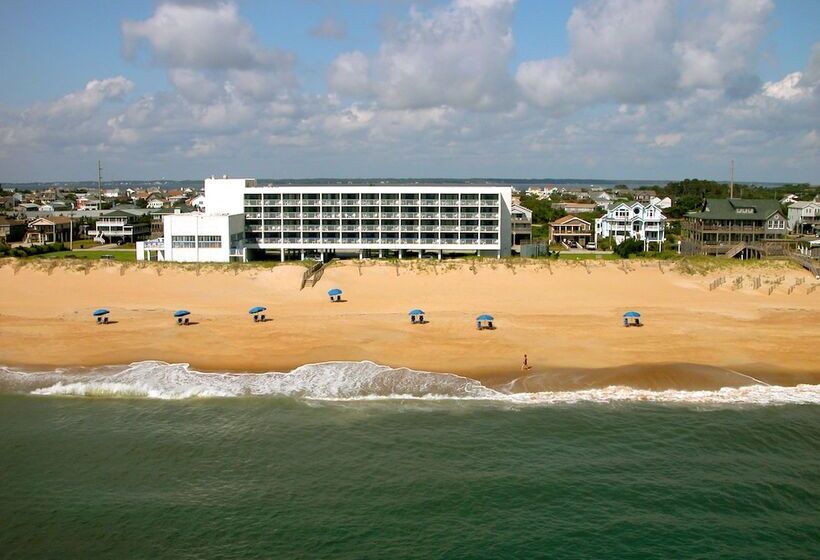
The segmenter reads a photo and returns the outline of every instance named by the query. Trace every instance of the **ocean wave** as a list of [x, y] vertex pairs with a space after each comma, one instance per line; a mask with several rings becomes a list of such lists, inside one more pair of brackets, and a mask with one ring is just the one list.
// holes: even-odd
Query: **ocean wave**
[[0, 392], [20, 392], [46, 396], [64, 396], [142, 398], [176, 400], [181, 399], [274, 396], [330, 401], [404, 400], [465, 400], [499, 402], [519, 405], [636, 402], [712, 404], [745, 404], [766, 405], [789, 404], [820, 404], [820, 385], [775, 386], [759, 385], [696, 391], [671, 390], [655, 391], [619, 386], [569, 391], [513, 392], [486, 387], [478, 381], [452, 374], [443, 374], [388, 367], [369, 362], [330, 362], [300, 366], [289, 373], [275, 372], [253, 374], [203, 373], [191, 369], [188, 364], [145, 361], [122, 366], [41, 371], [28, 371], [0, 366]]

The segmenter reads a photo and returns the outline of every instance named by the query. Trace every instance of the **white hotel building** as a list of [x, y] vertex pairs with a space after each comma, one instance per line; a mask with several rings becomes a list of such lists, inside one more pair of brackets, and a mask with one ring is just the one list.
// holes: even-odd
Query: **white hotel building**
[[213, 262], [246, 261], [263, 251], [276, 254], [282, 261], [288, 256], [299, 258], [316, 257], [323, 258], [338, 254], [366, 257], [396, 256], [400, 258], [433, 254], [439, 257], [447, 253], [475, 254], [502, 257], [510, 254], [512, 237], [511, 228], [512, 187], [475, 185], [385, 185], [259, 186], [255, 179], [210, 178], [205, 180], [205, 214], [168, 214], [163, 217], [164, 238], [137, 243], [137, 259], [188, 262]]

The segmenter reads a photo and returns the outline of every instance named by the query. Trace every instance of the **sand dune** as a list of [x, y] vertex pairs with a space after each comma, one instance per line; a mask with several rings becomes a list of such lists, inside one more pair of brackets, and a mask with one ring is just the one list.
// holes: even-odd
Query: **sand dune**
[[[651, 262], [577, 264], [558, 262], [511, 266], [500, 262], [382, 263], [332, 265], [315, 288], [299, 289], [303, 266], [290, 265], [267, 268], [190, 267], [101, 263], [93, 267], [37, 266], [6, 260], [0, 270], [0, 365], [55, 366], [116, 364], [149, 359], [188, 363], [204, 371], [287, 371], [302, 364], [335, 360], [362, 360], [429, 371], [458, 373], [495, 386], [513, 381], [525, 390], [562, 389], [620, 384], [651, 388], [711, 388], [755, 383], [745, 375], [773, 384], [817, 383], [820, 378], [820, 289], [808, 293], [815, 280], [801, 270], [778, 267], [741, 267], [702, 275], [681, 273]], [[632, 308], [643, 312], [645, 327], [625, 329], [620, 316]], [[248, 307], [265, 304], [273, 321], [255, 325], [247, 315]], [[484, 312], [495, 315], [496, 331], [476, 331], [474, 317]], [[116, 324], [97, 326], [89, 314], [97, 307], [108, 307]], [[190, 309], [195, 326], [177, 327], [170, 314], [178, 308]], [[421, 306], [430, 322], [422, 326], [410, 325], [407, 310]], [[331, 287], [343, 288], [345, 303], [329, 304], [325, 291]], [[711, 292], [708, 284], [721, 275], [727, 283]], [[533, 369], [521, 372], [522, 354], [527, 353]], [[733, 285], [737, 277], [745, 278], [740, 288]]]

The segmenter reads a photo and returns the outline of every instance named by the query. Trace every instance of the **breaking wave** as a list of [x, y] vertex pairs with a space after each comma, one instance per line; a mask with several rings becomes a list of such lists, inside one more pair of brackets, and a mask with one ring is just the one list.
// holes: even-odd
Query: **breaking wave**
[[619, 386], [571, 391], [512, 392], [487, 387], [475, 380], [451, 374], [441, 374], [384, 366], [369, 362], [328, 362], [301, 366], [288, 373], [274, 372], [255, 374], [202, 373], [191, 369], [188, 364], [172, 364], [155, 361], [142, 361], [123, 366], [56, 370], [37, 372], [0, 366], [0, 392], [19, 392], [42, 395], [117, 397], [175, 399], [276, 396], [328, 401], [401, 399], [496, 401], [511, 404], [556, 404], [634, 402], [773, 405], [780, 404], [820, 404], [820, 385], [800, 385], [789, 387], [762, 385], [695, 391], [672, 390], [656, 391]]

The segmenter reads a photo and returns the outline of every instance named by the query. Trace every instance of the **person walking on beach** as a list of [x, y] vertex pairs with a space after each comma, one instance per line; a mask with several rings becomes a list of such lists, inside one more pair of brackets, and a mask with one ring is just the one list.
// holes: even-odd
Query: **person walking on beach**
[[530, 369], [529, 365], [528, 364], [528, 358], [526, 352], [523, 357], [522, 370], [522, 371]]

